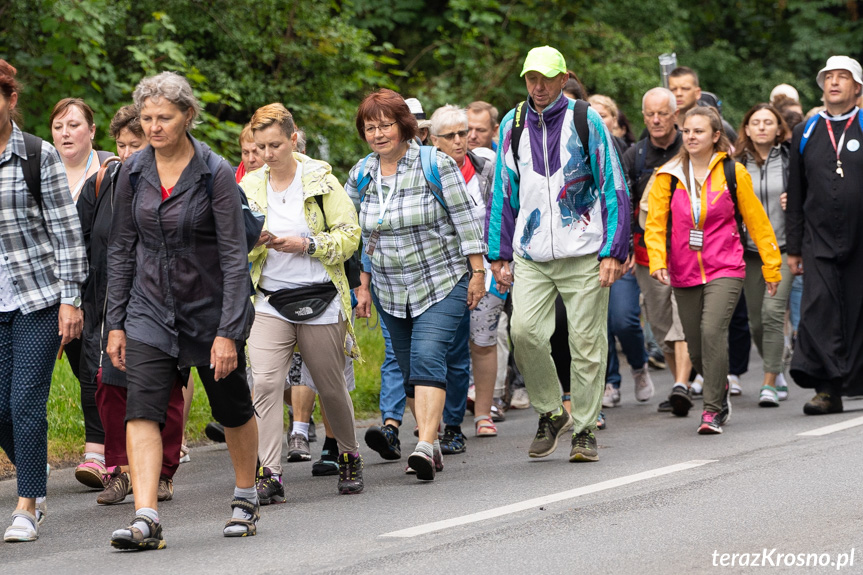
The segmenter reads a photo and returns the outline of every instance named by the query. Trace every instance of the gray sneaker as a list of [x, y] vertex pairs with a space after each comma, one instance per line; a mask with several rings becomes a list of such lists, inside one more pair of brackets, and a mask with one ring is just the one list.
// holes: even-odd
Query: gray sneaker
[[587, 461], [591, 462], [599, 460], [595, 435], [589, 430], [584, 430], [577, 434], [573, 435], [571, 444], [572, 446], [569, 461], [574, 462], [583, 461]]
[[288, 451], [287, 462], [295, 462], [310, 461], [311, 459], [309, 441], [306, 437], [299, 433], [295, 433], [290, 436], [288, 444]]
[[557, 446], [559, 438], [567, 431], [571, 429], [574, 422], [569, 412], [564, 409], [560, 415], [553, 416], [548, 413], [540, 415], [538, 429], [534, 439], [529, 449], [529, 456], [533, 458], [538, 458], [547, 456], [554, 452]]
[[635, 384], [635, 396], [638, 402], [646, 402], [650, 400], [654, 393], [654, 386], [649, 372], [648, 365], [645, 363], [644, 367], [640, 369], [634, 369], [631, 371]]

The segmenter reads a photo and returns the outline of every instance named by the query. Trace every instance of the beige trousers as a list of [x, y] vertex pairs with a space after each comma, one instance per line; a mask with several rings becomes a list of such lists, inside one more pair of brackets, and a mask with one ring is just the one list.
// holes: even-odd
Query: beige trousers
[[282, 438], [284, 431], [283, 392], [294, 349], [297, 345], [315, 384], [340, 452], [354, 452], [358, 450], [352, 400], [348, 392], [344, 374], [345, 357], [343, 351], [346, 328], [346, 321], [325, 325], [293, 324], [282, 318], [258, 313], [255, 319], [248, 342], [250, 360], [254, 381], [254, 405], [258, 420], [259, 440], [259, 457], [262, 465], [281, 475]]

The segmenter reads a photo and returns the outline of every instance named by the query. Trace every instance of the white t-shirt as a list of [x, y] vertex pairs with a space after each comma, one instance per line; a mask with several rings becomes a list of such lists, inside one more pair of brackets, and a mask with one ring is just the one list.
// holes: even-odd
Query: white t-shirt
[[[329, 283], [330, 279], [322, 263], [317, 258], [296, 253], [285, 253], [270, 249], [263, 267], [259, 285], [270, 292], [286, 288], [297, 288], [320, 283]], [[286, 191], [280, 192], [274, 190], [268, 177], [267, 184], [267, 229], [277, 237], [295, 236], [308, 237], [312, 235], [305, 218], [302, 182], [303, 165], [299, 161], [297, 170], [293, 180]], [[339, 322], [341, 309], [339, 296], [337, 294], [323, 314], [313, 319], [301, 322], [291, 322], [312, 325], [325, 325]], [[255, 302], [256, 313], [264, 313], [289, 321], [267, 302], [260, 290], [256, 295]]]
[[9, 312], [14, 311], [20, 308], [20, 305], [12, 284], [12, 280], [7, 271], [3, 266], [0, 266], [0, 312]]

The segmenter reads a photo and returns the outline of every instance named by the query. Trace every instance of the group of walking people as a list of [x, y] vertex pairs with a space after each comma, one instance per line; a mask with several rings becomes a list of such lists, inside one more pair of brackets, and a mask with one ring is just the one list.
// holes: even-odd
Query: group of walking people
[[[288, 108], [277, 102], [258, 109], [241, 135], [242, 161], [237, 170], [192, 134], [202, 110], [186, 78], [168, 71], [142, 80], [109, 125], [118, 156], [93, 150], [94, 114], [82, 99], [61, 99], [50, 118], [54, 146], [20, 130], [16, 68], [0, 59], [0, 369], [0, 445], [16, 467], [19, 499], [5, 541], [34, 541], [47, 514], [47, 399], [57, 351], [62, 345], [81, 384], [86, 436], [84, 461], [75, 471], [79, 481], [99, 490], [99, 504], [117, 503], [134, 492], [136, 517], [110, 537], [115, 549], [144, 550], [166, 547], [157, 503], [173, 498], [173, 476], [184, 454], [183, 427], [192, 367], [204, 385], [217, 429], [227, 443], [235, 477], [224, 537], [255, 536], [261, 506], [286, 501], [281, 461], [285, 400], [295, 405], [288, 460], [307, 460], [311, 407], [318, 396], [327, 438], [314, 475], [338, 475], [338, 493], [359, 494], [365, 487], [351, 399], [353, 361], [362, 359], [352, 322], [376, 309], [384, 329], [387, 358], [381, 370], [381, 425], [367, 429], [365, 443], [386, 460], [402, 458], [400, 431], [406, 405], [414, 413], [417, 440], [404, 470], [427, 482], [444, 469], [444, 456], [467, 449], [462, 423], [469, 403], [477, 437], [494, 437], [507, 405], [506, 374], [519, 373], [539, 424], [527, 455], [546, 458], [570, 432], [570, 461], [598, 461], [596, 431], [620, 399], [614, 338], [619, 339], [633, 371], [636, 400], [646, 403], [653, 395], [640, 309], [675, 378], [669, 397], [658, 409], [686, 417], [697, 394], [705, 397], [697, 433], [720, 434], [730, 417], [735, 383], [729, 371], [729, 330], [745, 291], [751, 335], [765, 362], [759, 405], [772, 408], [788, 395], [783, 373], [785, 316], [796, 276], [807, 263], [790, 374], [797, 383], [818, 393], [803, 409], [808, 415], [841, 412], [843, 395], [857, 392], [860, 302], [854, 293], [861, 170], [860, 64], [844, 56], [832, 57], [818, 75], [826, 109], [790, 131], [796, 92], [782, 91], [788, 111], [765, 102], [751, 108], [735, 136], [716, 108], [701, 104], [697, 73], [686, 67], [672, 72], [668, 88], [649, 89], [641, 103], [647, 134], [636, 144], [611, 98], [587, 95], [560, 52], [546, 45], [529, 51], [522, 69], [528, 96], [498, 121], [497, 109], [485, 102], [441, 107], [427, 119], [419, 102], [383, 88], [365, 97], [356, 114], [356, 130], [372, 152], [356, 161], [343, 187], [327, 163], [305, 155], [305, 140]], [[306, 393], [290, 386], [291, 370], [301, 363]]]

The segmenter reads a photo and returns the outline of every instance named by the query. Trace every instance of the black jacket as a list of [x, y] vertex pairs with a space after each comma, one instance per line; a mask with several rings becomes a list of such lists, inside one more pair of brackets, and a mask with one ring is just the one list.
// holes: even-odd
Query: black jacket
[[[108, 251], [108, 301], [106, 319], [106, 330], [125, 330], [127, 338], [152, 346], [177, 359], [179, 368], [210, 365], [210, 349], [216, 336], [220, 336], [243, 343], [248, 336], [254, 313], [250, 298], [248, 263], [239, 192], [230, 166], [225, 161], [214, 176], [211, 199], [207, 194], [206, 182], [210, 172], [206, 162], [212, 151], [204, 144], [190, 137], [195, 153], [167, 199], [163, 201], [153, 148], [148, 146], [124, 164], [119, 175], [114, 196], [114, 213]], [[137, 174], [137, 189], [133, 190], [129, 174]]]
[[[101, 331], [107, 294], [107, 250], [113, 212], [115, 184], [120, 171], [121, 163], [114, 163], [109, 165], [97, 195], [96, 190], [96, 173], [85, 182], [77, 203], [77, 209], [80, 220], [89, 263], [89, 271], [88, 276], [82, 287], [82, 307], [84, 314], [84, 325], [81, 338], [82, 345], [80, 363], [79, 380], [92, 383], [96, 377], [104, 344], [103, 337]], [[125, 373], [114, 369], [109, 360], [102, 374], [102, 381], [109, 384], [125, 386]]]

